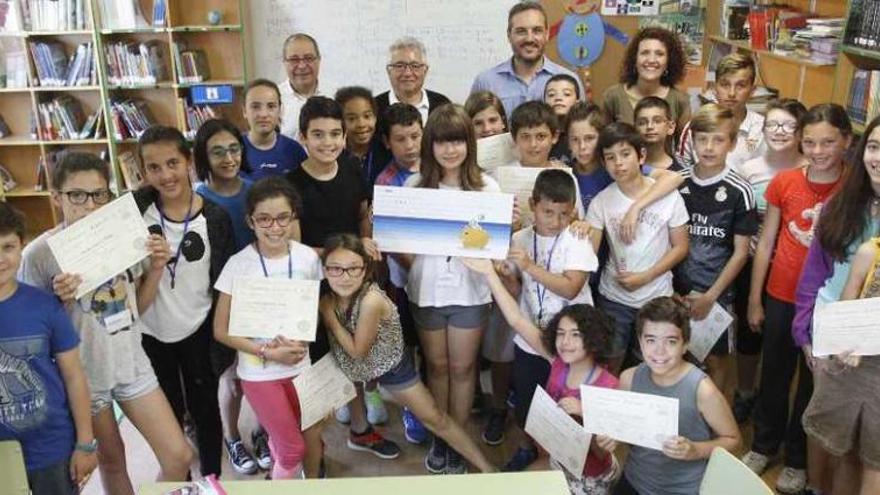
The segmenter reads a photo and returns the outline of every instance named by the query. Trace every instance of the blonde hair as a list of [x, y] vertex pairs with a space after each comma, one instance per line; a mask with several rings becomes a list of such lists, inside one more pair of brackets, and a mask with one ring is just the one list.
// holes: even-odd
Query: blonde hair
[[749, 69], [751, 74], [750, 81], [753, 85], [756, 79], [757, 71], [754, 61], [749, 54], [734, 52], [721, 58], [716, 68], [716, 82], [726, 75], [733, 73], [742, 69]]
[[706, 133], [719, 132], [723, 126], [727, 126], [729, 135], [732, 141], [737, 138], [739, 124], [731, 109], [722, 107], [717, 104], [711, 103], [702, 106], [692, 118], [690, 124], [690, 132], [693, 133], [701, 132]]

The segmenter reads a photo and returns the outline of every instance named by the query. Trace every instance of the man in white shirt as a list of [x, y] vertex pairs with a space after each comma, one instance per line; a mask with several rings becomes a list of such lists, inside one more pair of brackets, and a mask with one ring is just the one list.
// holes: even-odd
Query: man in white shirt
[[283, 50], [283, 58], [288, 79], [278, 84], [281, 96], [282, 109], [281, 134], [296, 140], [298, 136], [299, 115], [301, 108], [309, 97], [322, 94], [318, 86], [318, 80], [321, 58], [317, 43], [313, 37], [304, 33], [297, 33], [290, 36], [285, 40]]
[[427, 121], [429, 113], [440, 106], [450, 101], [447, 97], [439, 93], [425, 89], [424, 84], [429, 68], [426, 56], [426, 49], [422, 42], [413, 37], [406, 36], [395, 41], [389, 48], [390, 59], [386, 67], [390, 84], [392, 89], [376, 96], [380, 120], [384, 114], [386, 108], [395, 103], [400, 102], [409, 104], [418, 109], [422, 117], [423, 126]]

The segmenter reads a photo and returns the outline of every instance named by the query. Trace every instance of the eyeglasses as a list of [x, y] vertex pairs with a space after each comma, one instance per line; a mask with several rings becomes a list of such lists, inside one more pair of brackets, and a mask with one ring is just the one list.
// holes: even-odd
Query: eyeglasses
[[776, 132], [780, 130], [780, 129], [787, 133], [792, 134], [796, 132], [798, 127], [797, 122], [790, 121], [786, 122], [770, 121], [765, 121], [764, 128], [765, 131]]
[[404, 72], [408, 69], [414, 72], [419, 72], [426, 68], [427, 64], [420, 63], [416, 62], [409, 63], [401, 62], [396, 62], [398, 63], [388, 64], [386, 67], [390, 70], [397, 72]]
[[336, 278], [340, 277], [345, 274], [352, 278], [358, 277], [364, 273], [365, 265], [346, 267], [331, 265], [324, 266], [325, 275], [329, 277]]
[[636, 127], [647, 127], [649, 123], [658, 126], [664, 124], [669, 121], [664, 117], [657, 116], [651, 119], [647, 119], [645, 118], [636, 120]]
[[100, 189], [102, 190], [90, 191], [77, 190], [65, 191], [61, 191], [60, 194], [66, 195], [68, 199], [72, 204], [79, 205], [85, 204], [90, 197], [95, 205], [102, 205], [108, 203], [113, 197], [113, 193], [108, 189]]
[[276, 224], [280, 227], [287, 227], [292, 221], [296, 219], [295, 215], [292, 213], [284, 213], [276, 217], [274, 217], [267, 215], [251, 216], [252, 220], [257, 227], [264, 228], [269, 228]]
[[302, 64], [310, 65], [314, 63], [318, 60], [318, 57], [313, 55], [305, 55], [307, 56], [300, 57], [294, 56], [285, 58], [284, 61], [289, 64], [293, 66], [297, 65]]
[[229, 153], [234, 157], [241, 156], [242, 150], [241, 145], [233, 144], [228, 147], [217, 146], [210, 149], [209, 153], [211, 157], [217, 159], [221, 159], [225, 158]]

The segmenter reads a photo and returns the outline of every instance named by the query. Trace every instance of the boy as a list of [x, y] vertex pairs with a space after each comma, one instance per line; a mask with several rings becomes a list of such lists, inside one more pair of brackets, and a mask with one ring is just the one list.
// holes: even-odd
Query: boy
[[543, 168], [562, 165], [561, 163], [551, 163], [549, 159], [550, 153], [559, 136], [559, 120], [551, 107], [545, 103], [537, 101], [530, 101], [518, 106], [512, 113], [509, 121], [510, 129], [520, 160], [515, 166]]
[[377, 185], [402, 187], [406, 179], [414, 173], [419, 171], [422, 133], [423, 128], [420, 111], [411, 105], [397, 102], [387, 107], [381, 122], [383, 142], [392, 154], [391, 160], [379, 174], [376, 179], [375, 184]]
[[634, 200], [651, 187], [654, 180], [641, 174], [646, 152], [640, 135], [630, 124], [614, 123], [601, 130], [597, 147], [600, 159], [614, 181], [591, 201], [587, 216], [591, 228], [590, 235], [594, 251], [598, 250], [606, 233], [611, 256], [600, 279], [598, 306], [616, 321], [609, 370], [617, 374], [628, 351], [633, 351], [634, 326], [638, 309], [648, 301], [658, 296], [671, 295], [673, 291], [671, 269], [686, 257], [688, 248], [687, 224], [688, 216], [683, 200], [676, 190], [642, 209], [636, 220], [634, 237], [628, 245], [622, 237], [622, 222]]
[[[677, 279], [683, 286], [679, 292], [688, 300], [692, 319], [698, 321], [705, 318], [716, 301], [732, 314], [734, 296], [732, 284], [747, 261], [750, 236], [757, 232], [757, 219], [754, 196], [749, 183], [726, 164], [726, 156], [735, 146], [737, 134], [736, 121], [731, 110], [712, 104], [703, 106], [689, 123], [698, 160], [693, 168], [682, 171], [685, 181], [679, 189], [691, 218], [689, 230], [690, 244], [688, 256], [676, 270]], [[726, 370], [734, 338], [732, 325], [717, 341], [706, 361], [711, 379], [721, 390], [725, 390]]]
[[557, 74], [548, 80], [544, 93], [544, 102], [548, 104], [556, 115], [560, 126], [558, 138], [551, 150], [550, 156], [552, 160], [558, 161], [570, 166], [572, 160], [567, 138], [565, 124], [570, 109], [580, 98], [580, 88], [576, 79], [567, 74]]
[[[746, 105], [755, 88], [756, 70], [755, 63], [749, 55], [740, 53], [731, 53], [720, 60], [716, 70], [715, 95], [717, 104], [732, 111], [739, 124], [736, 148], [727, 156], [727, 163], [738, 172], [743, 163], [764, 153], [763, 125], [765, 117], [748, 109]], [[691, 167], [697, 160], [689, 125], [685, 125], [681, 135], [681, 140], [678, 151], [680, 161], [685, 168]]]
[[61, 304], [53, 295], [15, 280], [21, 262], [25, 228], [22, 216], [5, 203], [0, 201], [0, 316], [0, 390], [0, 440], [16, 440], [22, 445], [30, 490], [39, 495], [72, 495], [97, 465], [97, 443], [94, 437], [89, 412], [89, 391], [78, 353], [79, 338]]
[[[568, 172], [557, 169], [547, 169], [538, 174], [529, 203], [535, 218], [534, 226], [524, 228], [513, 235], [507, 261], [498, 267], [509, 290], [514, 296], [519, 295], [520, 308], [541, 328], [545, 328], [555, 314], [565, 306], [581, 303], [592, 304], [592, 296], [587, 281], [590, 273], [599, 268], [596, 255], [586, 239], [580, 240], [568, 230], [577, 196], [574, 180]], [[550, 364], [518, 334], [514, 339], [515, 349], [512, 379], [516, 406], [515, 411], [518, 424], [523, 429], [536, 386], [546, 383], [550, 370]], [[537, 458], [537, 448], [523, 435], [518, 450], [504, 468], [505, 471], [522, 471]]]
[[280, 90], [274, 82], [264, 79], [255, 79], [248, 84], [244, 91], [245, 100], [243, 108], [243, 114], [248, 123], [249, 130], [244, 137], [246, 158], [252, 170], [249, 174], [241, 174], [252, 181], [271, 175], [283, 175], [297, 168], [308, 157], [300, 144], [279, 132], [281, 109], [281, 101]]
[[636, 106], [634, 112], [635, 125], [646, 145], [647, 151], [646, 161], [652, 168], [675, 171], [679, 171], [683, 168], [672, 155], [672, 140], [676, 130], [676, 123], [672, 116], [671, 109], [667, 101], [655, 96], [649, 96], [641, 99]]
[[733, 452], [741, 442], [740, 432], [724, 397], [712, 381], [700, 369], [684, 360], [690, 335], [688, 309], [671, 297], [659, 297], [645, 304], [637, 315], [637, 336], [645, 362], [621, 373], [619, 389], [679, 399], [678, 436], [665, 440], [662, 451], [632, 445], [623, 472], [614, 495], [683, 494], [698, 493], [708, 459], [716, 446]]

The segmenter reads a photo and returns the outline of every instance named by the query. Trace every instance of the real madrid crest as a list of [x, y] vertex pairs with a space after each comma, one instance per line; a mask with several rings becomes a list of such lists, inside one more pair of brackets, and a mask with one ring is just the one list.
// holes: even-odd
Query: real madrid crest
[[724, 202], [728, 198], [726, 190], [726, 188], [724, 185], [720, 185], [716, 191], [715, 196], [716, 201], [719, 202]]

